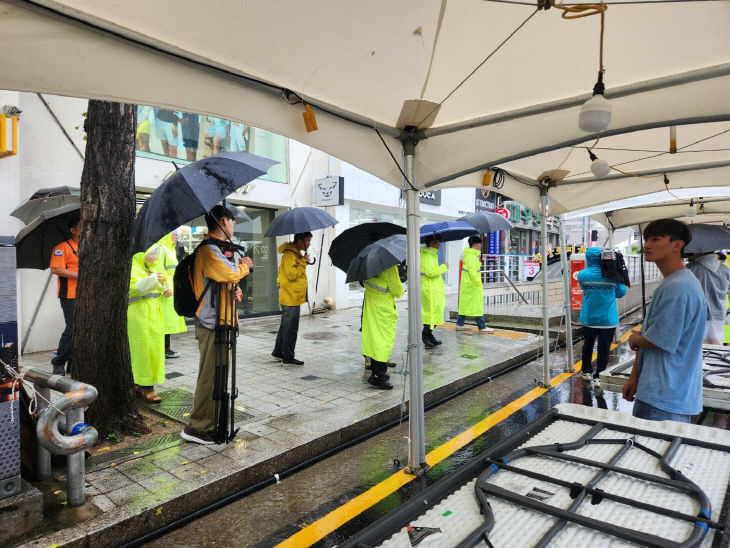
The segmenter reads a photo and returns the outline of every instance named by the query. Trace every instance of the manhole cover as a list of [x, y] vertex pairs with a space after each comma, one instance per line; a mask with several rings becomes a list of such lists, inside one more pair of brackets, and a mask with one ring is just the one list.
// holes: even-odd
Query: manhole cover
[[166, 379], [172, 379], [183, 376], [183, 374], [178, 372], [170, 372], [172, 373], [167, 373], [165, 376]]
[[329, 332], [314, 332], [302, 334], [302, 337], [309, 340], [317, 340], [334, 339], [339, 337], [337, 333]]
[[320, 378], [320, 377], [312, 375], [308, 375], [308, 376], [301, 377], [301, 380], [305, 380], [309, 381], [312, 380], [316, 380]]
[[[176, 389], [161, 391], [157, 392], [162, 401], [158, 404], [153, 404], [142, 401], [149, 408], [174, 420], [185, 424], [189, 424], [189, 417], [193, 407], [194, 399], [194, 395], [183, 388], [176, 388]], [[246, 422], [253, 418], [253, 415], [236, 409], [234, 412], [235, 423]]]

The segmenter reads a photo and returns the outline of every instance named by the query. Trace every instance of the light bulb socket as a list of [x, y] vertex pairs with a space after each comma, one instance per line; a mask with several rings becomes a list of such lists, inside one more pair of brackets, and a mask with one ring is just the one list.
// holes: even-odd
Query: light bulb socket
[[590, 160], [592, 160], [593, 161], [598, 159], [596, 155], [589, 149], [587, 149], [587, 151], [589, 155]]
[[596, 94], [604, 95], [605, 90], [605, 86], [603, 82], [603, 71], [598, 72], [598, 78], [596, 83], [594, 86], [593, 91], [593, 95], [598, 95]]

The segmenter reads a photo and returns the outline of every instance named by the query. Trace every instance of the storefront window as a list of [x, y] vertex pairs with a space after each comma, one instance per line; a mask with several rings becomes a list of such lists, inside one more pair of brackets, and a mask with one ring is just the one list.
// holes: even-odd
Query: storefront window
[[190, 162], [225, 151], [238, 151], [249, 152], [280, 162], [267, 172], [261, 179], [282, 183], [287, 183], [287, 139], [283, 136], [236, 122], [198, 114], [138, 105], [137, 114], [136, 149], [139, 156], [165, 160], [174, 159], [181, 163]]

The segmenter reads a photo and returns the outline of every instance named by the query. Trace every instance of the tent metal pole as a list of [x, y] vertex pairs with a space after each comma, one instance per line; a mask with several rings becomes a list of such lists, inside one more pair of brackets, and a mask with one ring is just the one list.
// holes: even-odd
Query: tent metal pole
[[548, 187], [542, 184], [540, 188], [541, 224], [541, 251], [542, 263], [541, 267], [542, 275], [543, 340], [543, 379], [542, 386], [550, 388], [549, 353], [549, 316], [548, 283], [547, 260], [547, 227], [548, 205]]
[[[613, 251], [614, 249], [614, 234], [615, 230], [611, 225], [609, 228], [608, 241], [609, 239], [609, 249]], [[617, 326], [614, 330], [613, 342], [617, 344], [620, 340], [619, 326]], [[616, 299], [616, 303], [617, 317], [620, 318], [620, 314], [619, 303]]]
[[[423, 349], [420, 338], [422, 328], [420, 246], [420, 215], [419, 192], [407, 182], [404, 188], [406, 200], [407, 238], [408, 313], [408, 374], [410, 394], [409, 405], [409, 460], [406, 472], [421, 475], [427, 468], [425, 453], [425, 428], [423, 372]], [[404, 171], [407, 179], [412, 183], [414, 178], [415, 141], [404, 141]]]
[[574, 353], [572, 328], [571, 307], [570, 279], [571, 273], [567, 259], [567, 244], [565, 230], [565, 219], [561, 216], [560, 223], [560, 240], [561, 252], [560, 254], [563, 277], [564, 295], [564, 303], [566, 322], [566, 337], [567, 361], [565, 371], [574, 372]]

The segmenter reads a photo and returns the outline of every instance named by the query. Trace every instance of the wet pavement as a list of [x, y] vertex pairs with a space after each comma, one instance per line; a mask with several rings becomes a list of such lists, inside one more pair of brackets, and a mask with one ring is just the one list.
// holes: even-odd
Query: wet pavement
[[[51, 482], [41, 487], [55, 519], [46, 521], [43, 536], [28, 546], [62, 545], [87, 546], [116, 545], [253, 484], [401, 417], [408, 387], [403, 372], [407, 334], [406, 301], [401, 301], [393, 360], [398, 364], [391, 372], [394, 391], [380, 391], [367, 384], [360, 344], [360, 308], [355, 308], [302, 317], [296, 355], [306, 363], [303, 367], [284, 367], [270, 357], [278, 326], [278, 317], [246, 320], [238, 340], [237, 365], [241, 432], [229, 446], [200, 446], [183, 442], [175, 434], [145, 445], [96, 456], [87, 461], [87, 503], [78, 509], [65, 506], [65, 491]], [[444, 344], [424, 353], [424, 381], [427, 404], [511, 366], [535, 357], [541, 347], [541, 337], [530, 333], [499, 329], [489, 334], [472, 331], [455, 332], [451, 323], [435, 331]], [[167, 361], [167, 382], [157, 389], [162, 393], [171, 389], [179, 402], [194, 390], [198, 359], [197, 344], [191, 333], [173, 337], [173, 346], [182, 357]], [[510, 386], [532, 388], [542, 376], [542, 364], [518, 368], [519, 377], [511, 377]], [[21, 365], [50, 370], [51, 352], [23, 355]], [[428, 442], [441, 438], [441, 428], [432, 428], [430, 420], [426, 423]], [[484, 415], [486, 403], [473, 404], [473, 421]], [[401, 462], [407, 461], [402, 433], [400, 443]], [[62, 479], [64, 468], [54, 468], [56, 484]], [[454, 307], [455, 295], [447, 296], [447, 309]], [[552, 367], [557, 374], [564, 366], [555, 359]], [[187, 421], [186, 412], [178, 413], [176, 420]]]

